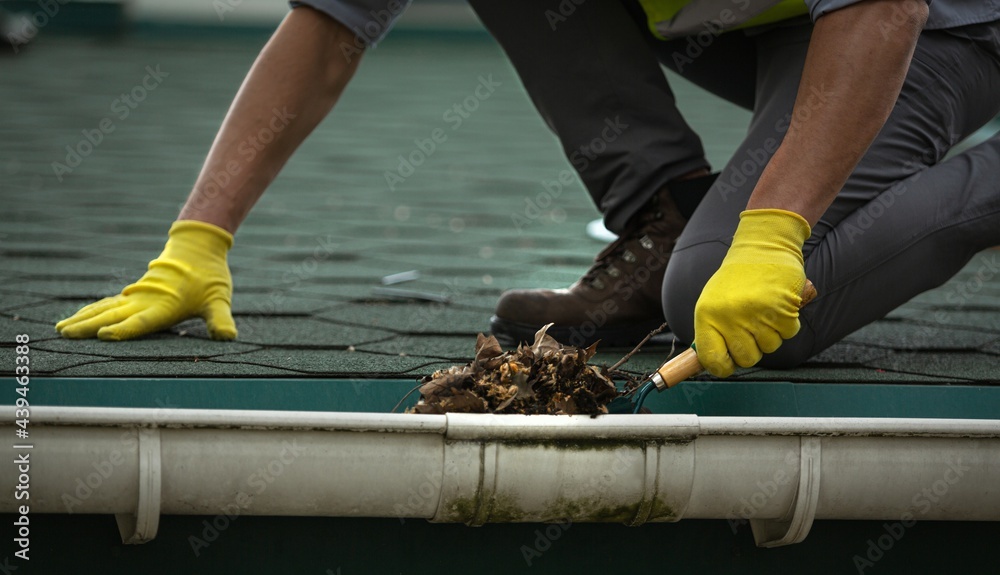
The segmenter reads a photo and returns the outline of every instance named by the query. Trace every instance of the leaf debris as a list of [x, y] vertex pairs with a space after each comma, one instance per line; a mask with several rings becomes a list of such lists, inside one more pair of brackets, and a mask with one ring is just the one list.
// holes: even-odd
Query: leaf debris
[[558, 414], [583, 414], [594, 415], [608, 413], [607, 404], [619, 395], [605, 368], [587, 364], [596, 352], [596, 343], [585, 349], [562, 345], [546, 333], [553, 323], [539, 329], [531, 346], [521, 344], [516, 350], [505, 353], [494, 336], [478, 335], [474, 359], [468, 364], [437, 371], [421, 380], [420, 401], [406, 412], [422, 414], [440, 414], [448, 412], [479, 413]]

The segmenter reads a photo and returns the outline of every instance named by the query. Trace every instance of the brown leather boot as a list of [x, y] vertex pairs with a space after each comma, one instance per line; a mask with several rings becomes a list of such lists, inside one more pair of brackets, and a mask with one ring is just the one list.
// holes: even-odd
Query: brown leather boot
[[[620, 237], [597, 255], [594, 263], [582, 278], [565, 290], [527, 289], [506, 291], [499, 299], [495, 314], [491, 319], [491, 330], [501, 343], [512, 345], [532, 340], [538, 329], [549, 323], [556, 324], [547, 332], [561, 343], [583, 347], [600, 340], [604, 346], [634, 346], [651, 331], [663, 323], [661, 292], [664, 271], [677, 238], [683, 230], [688, 218], [715, 178], [711, 175], [671, 184], [671, 191], [665, 187], [656, 193], [643, 211], [635, 216]], [[683, 215], [672, 197], [683, 189], [686, 210]]]

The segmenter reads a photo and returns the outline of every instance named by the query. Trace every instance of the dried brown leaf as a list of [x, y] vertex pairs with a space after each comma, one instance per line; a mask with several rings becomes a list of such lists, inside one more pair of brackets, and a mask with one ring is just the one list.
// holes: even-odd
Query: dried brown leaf
[[488, 337], [481, 333], [477, 337], [475, 360], [481, 362], [501, 356], [504, 353], [502, 348], [495, 336], [491, 335]]
[[439, 371], [432, 375], [431, 378], [422, 385], [419, 390], [422, 396], [426, 398], [432, 398], [452, 389], [461, 388], [470, 378], [471, 374], [465, 367], [458, 370], [451, 368], [445, 372]]
[[548, 323], [536, 332], [534, 343], [531, 347], [531, 351], [537, 356], [541, 356], [548, 352], [558, 352], [562, 347], [555, 339], [547, 334], [547, 330], [553, 326], [553, 323]]
[[596, 344], [585, 349], [562, 345], [546, 333], [550, 324], [537, 331], [533, 345], [522, 344], [516, 350], [504, 353], [495, 337], [480, 334], [477, 338], [475, 358], [468, 364], [438, 371], [423, 380], [420, 388], [421, 400], [408, 412], [431, 414], [453, 412], [479, 413], [568, 414], [590, 414], [607, 413], [605, 404], [619, 395], [604, 369], [589, 365], [596, 352]]
[[588, 368], [595, 377], [594, 382], [590, 390], [599, 401], [610, 401], [618, 396], [618, 391], [614, 383], [604, 375], [599, 367], [590, 365]]
[[501, 383], [508, 386], [515, 386], [517, 390], [515, 397], [520, 399], [533, 397], [535, 393], [531, 385], [528, 381], [530, 370], [525, 366], [517, 362], [511, 361], [500, 366]]
[[406, 411], [407, 413], [424, 414], [443, 414], [445, 412], [440, 403], [428, 403], [422, 400]]
[[579, 413], [576, 403], [573, 398], [568, 395], [561, 393], [557, 393], [553, 396], [552, 405], [555, 409], [555, 414], [562, 414], [571, 415]]
[[453, 396], [444, 398], [441, 402], [441, 407], [447, 412], [472, 413], [485, 413], [488, 406], [484, 400], [469, 390], [456, 390]]
[[536, 395], [532, 385], [528, 380], [526, 375], [522, 378], [515, 379], [517, 386], [517, 394], [514, 396], [519, 399], [528, 399], [533, 397]]
[[495, 408], [494, 412], [498, 413], [502, 411], [512, 404], [516, 398], [516, 395], [512, 395], [512, 396], [505, 400], [501, 403]]
[[503, 356], [498, 357], [491, 358], [484, 361], [477, 362], [477, 365], [481, 368], [486, 371], [492, 371], [498, 369], [500, 365], [505, 361]]

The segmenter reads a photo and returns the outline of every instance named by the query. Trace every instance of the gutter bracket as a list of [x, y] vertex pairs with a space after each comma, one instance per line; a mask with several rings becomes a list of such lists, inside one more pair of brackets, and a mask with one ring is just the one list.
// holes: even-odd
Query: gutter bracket
[[818, 503], [820, 488], [821, 441], [819, 437], [802, 436], [800, 440], [800, 466], [799, 481], [792, 516], [789, 521], [766, 520], [750, 519], [751, 527], [757, 547], [777, 547], [802, 542], [808, 534], [814, 519]]
[[476, 497], [476, 508], [472, 517], [468, 520], [467, 525], [474, 527], [479, 527], [489, 522], [495, 502], [497, 470], [498, 445], [494, 442], [488, 442], [481, 445], [479, 454], [480, 458], [479, 481]]
[[115, 516], [123, 544], [141, 544], [153, 540], [157, 533], [160, 514], [162, 474], [160, 434], [158, 429], [138, 429], [138, 471], [139, 495], [135, 514], [118, 512]]
[[639, 526], [644, 524], [648, 521], [658, 494], [659, 478], [659, 446], [651, 442], [647, 442], [643, 447], [644, 455], [644, 473], [641, 499], [637, 507], [636, 515], [625, 525], [632, 526]]

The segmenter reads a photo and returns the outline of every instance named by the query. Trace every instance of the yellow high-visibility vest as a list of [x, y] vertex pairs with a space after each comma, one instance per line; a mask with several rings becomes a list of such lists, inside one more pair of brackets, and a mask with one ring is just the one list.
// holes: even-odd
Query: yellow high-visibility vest
[[[647, 15], [649, 28], [655, 36], [661, 39], [672, 39], [706, 30], [718, 33], [725, 31], [754, 27], [808, 14], [808, 8], [803, 0], [638, 0]], [[677, 34], [670, 33], [681, 15], [687, 20], [686, 25], [677, 30]], [[691, 29], [691, 24], [695, 21], [705, 26], [700, 29]], [[694, 9], [698, 14], [682, 14], [682, 12]]]

